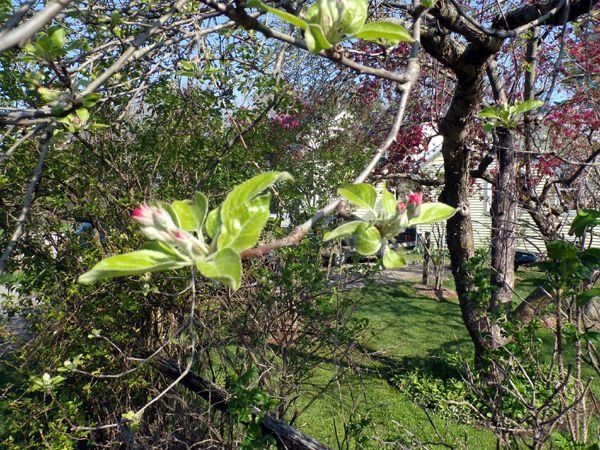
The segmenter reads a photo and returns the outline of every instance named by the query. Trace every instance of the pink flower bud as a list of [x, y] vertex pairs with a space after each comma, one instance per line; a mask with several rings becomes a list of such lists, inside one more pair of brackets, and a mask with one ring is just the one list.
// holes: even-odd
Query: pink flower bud
[[398, 213], [401, 213], [405, 211], [406, 209], [406, 203], [401, 201], [402, 202], [398, 202], [397, 207], [396, 206]]
[[152, 208], [147, 205], [148, 204], [143, 203], [134, 210], [132, 214], [132, 218], [138, 222], [142, 227], [147, 226], [151, 226], [153, 223], [153, 212]]
[[415, 192], [415, 193], [411, 192], [408, 196], [408, 202], [409, 206], [416, 207], [417, 207], [423, 203], [423, 194], [419, 192]]

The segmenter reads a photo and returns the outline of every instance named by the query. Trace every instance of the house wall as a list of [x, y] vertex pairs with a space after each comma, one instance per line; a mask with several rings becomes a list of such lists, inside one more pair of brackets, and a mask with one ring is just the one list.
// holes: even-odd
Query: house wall
[[[491, 217], [489, 212], [491, 208], [492, 196], [491, 184], [482, 180], [476, 180], [472, 188], [469, 200], [469, 208], [472, 221], [474, 242], [476, 248], [490, 247], [491, 231]], [[545, 253], [545, 245], [541, 235], [527, 211], [519, 209], [517, 215], [518, 222], [517, 250], [535, 253]], [[573, 238], [567, 234], [572, 221], [576, 214], [574, 210], [560, 217], [561, 224], [559, 235], [566, 239]], [[437, 154], [427, 163], [427, 172], [433, 174], [443, 172], [443, 158], [441, 154]], [[436, 227], [429, 225], [418, 226], [418, 233], [436, 232]], [[429, 190], [430, 201], [435, 201], [440, 193], [440, 189]], [[593, 241], [593, 246], [600, 247], [600, 237]], [[544, 183], [540, 183], [538, 187], [540, 194]]]

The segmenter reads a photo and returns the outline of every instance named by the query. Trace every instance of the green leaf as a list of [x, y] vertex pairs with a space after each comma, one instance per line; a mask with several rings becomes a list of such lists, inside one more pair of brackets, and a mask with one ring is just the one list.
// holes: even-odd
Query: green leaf
[[79, 119], [80, 119], [81, 123], [83, 123], [87, 122], [90, 116], [89, 111], [85, 108], [80, 108], [76, 110], [76, 114]]
[[221, 218], [223, 222], [231, 220], [235, 220], [235, 213], [241, 208], [243, 208], [245, 203], [250, 201], [277, 182], [285, 180], [291, 180], [292, 178], [290, 174], [286, 172], [267, 172], [256, 176], [237, 186], [230, 192], [221, 207]]
[[491, 122], [484, 124], [483, 129], [486, 132], [490, 132], [494, 130], [498, 125], [496, 122]]
[[246, 2], [246, 7], [257, 8], [274, 14], [283, 20], [303, 30], [306, 30], [307, 26], [306, 22], [298, 17], [281, 10], [269, 6], [259, 0], [250, 0]]
[[397, 44], [399, 42], [412, 42], [413, 40], [412, 36], [404, 26], [393, 22], [385, 21], [366, 23], [354, 36], [355, 37], [363, 40], [372, 41], [386, 40], [393, 44]]
[[101, 98], [101, 95], [97, 93], [89, 93], [85, 95], [84, 95], [82, 99], [82, 103], [84, 107], [89, 108], [93, 107]]
[[600, 297], [600, 288], [591, 288], [577, 295], [577, 304], [580, 306], [584, 306], [589, 304], [594, 298], [599, 297]]
[[600, 224], [600, 212], [592, 209], [581, 209], [577, 211], [577, 215], [573, 221], [570, 228], [569, 233], [571, 235], [575, 234], [577, 237], [581, 237], [585, 232], [588, 227], [592, 228]]
[[376, 202], [377, 195], [374, 187], [365, 183], [360, 184], [355, 184], [342, 188], [337, 189], [339, 194], [353, 204], [357, 206], [369, 209], [371, 211], [375, 212], [374, 209]]
[[309, 50], [312, 54], [316, 54], [323, 50], [331, 48], [334, 45], [328, 41], [324, 34], [321, 26], [317, 24], [313, 24], [309, 23], [306, 32], [305, 37], [306, 39], [310, 34], [310, 38], [312, 41], [312, 45], [308, 39], [306, 40], [307, 46]]
[[486, 106], [476, 115], [481, 118], [486, 118], [501, 119], [501, 117], [498, 108], [494, 106]]
[[218, 239], [218, 249], [231, 248], [238, 252], [254, 247], [258, 241], [261, 233], [269, 218], [270, 212], [270, 201], [271, 197], [270, 193], [266, 193], [244, 204], [236, 210], [235, 214], [222, 219], [222, 224]]
[[363, 223], [363, 226], [358, 228], [357, 231], [355, 243], [356, 252], [362, 255], [367, 256], [375, 254], [381, 247], [381, 237], [378, 229], [371, 225]]
[[403, 254], [395, 251], [387, 247], [385, 250], [383, 257], [383, 264], [385, 268], [389, 269], [393, 269], [402, 267], [406, 266], [406, 260]]
[[199, 260], [196, 264], [199, 271], [205, 277], [222, 283], [234, 290], [240, 289], [242, 267], [240, 255], [231, 248], [224, 248], [215, 253], [205, 260]]
[[171, 206], [176, 216], [180, 227], [186, 231], [197, 231], [200, 235], [208, 209], [208, 199], [201, 193], [196, 193], [194, 200], [186, 200], [174, 201]]
[[397, 201], [393, 194], [384, 188], [382, 195], [382, 203], [383, 211], [385, 212], [386, 218], [390, 218], [395, 216], [397, 211]]
[[408, 226], [436, 223], [450, 218], [459, 210], [443, 203], [433, 202], [431, 203], [424, 203], [419, 206], [419, 215], [410, 219]]
[[171, 252], [160, 250], [158, 246], [153, 249], [145, 249], [110, 257], [99, 262], [89, 271], [85, 273], [78, 278], [78, 282], [82, 284], [90, 284], [99, 280], [124, 276], [137, 275], [145, 273], [180, 268], [190, 263], [177, 257]]
[[207, 217], [205, 227], [208, 235], [212, 240], [216, 237], [219, 230], [221, 224], [220, 215], [220, 207], [214, 209], [209, 213]]
[[538, 108], [544, 105], [543, 101], [536, 99], [531, 99], [514, 105], [514, 114], [522, 114]]
[[588, 248], [582, 252], [580, 257], [581, 261], [586, 267], [594, 268], [600, 267], [600, 248]]
[[58, 28], [52, 33], [50, 38], [53, 48], [57, 50], [61, 50], [64, 48], [65, 44], [65, 36], [66, 34], [64, 29], [62, 28]]
[[57, 100], [61, 97], [62, 93], [61, 91], [56, 90], [52, 90], [45, 87], [39, 87], [37, 90], [40, 95], [44, 101], [48, 103], [53, 102]]
[[425, 8], [431, 8], [435, 5], [437, 0], [422, 0], [421, 3]]
[[355, 233], [358, 228], [362, 225], [365, 225], [365, 222], [361, 221], [352, 221], [343, 224], [331, 231], [324, 234], [323, 241], [327, 242], [331, 240], [344, 237], [349, 236]]

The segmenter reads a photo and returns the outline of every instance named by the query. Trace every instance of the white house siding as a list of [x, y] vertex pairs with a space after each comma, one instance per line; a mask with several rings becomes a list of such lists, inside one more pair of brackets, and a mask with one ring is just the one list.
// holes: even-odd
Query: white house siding
[[[491, 238], [491, 217], [489, 212], [491, 207], [492, 195], [491, 185], [483, 180], [477, 180], [473, 186], [469, 201], [469, 208], [472, 222], [474, 243], [477, 248], [489, 247]], [[517, 231], [517, 250], [535, 253], [545, 253], [545, 245], [541, 235], [527, 211], [519, 209], [517, 215], [518, 224]], [[559, 236], [570, 241], [574, 241], [574, 237], [567, 235], [573, 219], [576, 215], [576, 211], [571, 211], [560, 218]], [[433, 175], [443, 172], [443, 158], [441, 154], [437, 154], [427, 164], [427, 172]], [[433, 233], [434, 227], [430, 225], [423, 225], [418, 227], [418, 232], [422, 234], [428, 231]], [[600, 234], [592, 239], [592, 246], [600, 249]], [[429, 190], [432, 201], [438, 198], [440, 189]], [[543, 183], [539, 183], [538, 188], [540, 194], [543, 187]]]

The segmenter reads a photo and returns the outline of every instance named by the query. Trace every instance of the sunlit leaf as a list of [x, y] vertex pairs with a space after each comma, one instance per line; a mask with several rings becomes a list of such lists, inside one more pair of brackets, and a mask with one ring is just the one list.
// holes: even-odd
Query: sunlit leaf
[[364, 40], [371, 41], [375, 41], [384, 40], [389, 42], [392, 44], [396, 44], [400, 42], [412, 42], [413, 40], [412, 36], [408, 30], [403, 26], [394, 22], [384, 21], [366, 23], [360, 30], [354, 34], [354, 37]]
[[374, 209], [376, 202], [377, 195], [374, 187], [365, 183], [360, 184], [354, 184], [338, 189], [338, 193], [348, 201], [357, 206], [368, 209], [374, 212]]
[[458, 209], [443, 203], [434, 202], [430, 203], [424, 203], [419, 206], [419, 215], [410, 219], [408, 226], [411, 226], [434, 223], [449, 219], [456, 213]]

